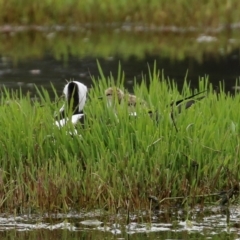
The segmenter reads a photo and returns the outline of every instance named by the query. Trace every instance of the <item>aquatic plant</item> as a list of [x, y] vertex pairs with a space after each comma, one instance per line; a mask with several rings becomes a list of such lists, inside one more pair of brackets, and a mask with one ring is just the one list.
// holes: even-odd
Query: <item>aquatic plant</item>
[[[142, 109], [140, 105], [136, 105], [137, 117], [129, 116], [128, 107], [119, 107], [116, 114], [112, 109], [107, 107], [106, 99], [98, 99], [103, 95], [106, 88], [112, 86], [123, 88], [124, 75], [119, 67], [118, 79], [104, 76], [101, 70], [99, 78], [93, 78], [93, 86], [89, 93], [89, 98], [85, 106], [86, 119], [84, 128], [79, 123], [78, 130], [82, 136], [68, 134], [74, 129], [70, 122], [60, 129], [55, 126], [53, 117], [55, 112], [63, 105], [61, 101], [50, 102], [49, 93], [43, 89], [37, 89], [40, 101], [33, 103], [28, 95], [22, 96], [21, 91], [13, 92], [4, 88], [1, 92], [0, 121], [0, 187], [0, 210], [11, 212], [65, 212], [71, 209], [83, 209], [101, 208], [117, 211], [121, 208], [131, 210], [149, 208], [149, 196], [156, 196], [157, 207], [178, 204], [182, 205], [209, 202], [216, 203], [219, 198], [223, 202], [223, 195], [217, 193], [223, 190], [227, 192], [232, 190], [232, 198], [237, 195], [239, 183], [239, 126], [240, 112], [237, 111], [240, 99], [239, 94], [232, 96], [224, 92], [224, 86], [220, 86], [220, 91], [216, 92], [208, 81], [207, 77], [199, 78], [199, 89], [192, 89], [186, 81], [180, 93], [175, 82], [165, 78], [163, 73], [154, 68], [149, 70], [149, 84], [144, 76], [140, 85], [135, 83], [134, 94], [148, 103], [151, 109], [159, 113], [157, 120]], [[171, 102], [201, 91], [208, 90], [205, 98], [198, 102], [188, 109], [182, 109], [181, 114], [169, 105]], [[178, 132], [174, 127], [170, 117], [173, 109]], [[226, 203], [231, 204], [227, 198]], [[55, 91], [56, 101], [58, 97]]]

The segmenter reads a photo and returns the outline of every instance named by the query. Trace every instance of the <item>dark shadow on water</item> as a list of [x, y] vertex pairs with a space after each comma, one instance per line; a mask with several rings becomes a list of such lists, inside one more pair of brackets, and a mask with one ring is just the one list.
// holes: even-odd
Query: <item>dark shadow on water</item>
[[[212, 57], [209, 55], [205, 55], [202, 63], [197, 62], [194, 58], [187, 57], [182, 61], [174, 61], [167, 58], [155, 55], [147, 55], [140, 60], [133, 56], [126, 60], [121, 59], [119, 56], [109, 57], [108, 59], [98, 58], [104, 73], [107, 77], [111, 73], [116, 79], [119, 62], [122, 69], [125, 73], [125, 86], [130, 92], [133, 91], [133, 83], [134, 78], [140, 82], [143, 74], [148, 81], [148, 65], [153, 68], [155, 60], [157, 64], [157, 68], [164, 71], [164, 75], [170, 79], [174, 79], [177, 83], [180, 91], [187, 72], [187, 79], [191, 84], [192, 89], [197, 87], [199, 77], [209, 76], [209, 80], [214, 86], [218, 86], [220, 82], [224, 82], [226, 90], [232, 92], [236, 81], [240, 76], [240, 58], [239, 49], [226, 56]], [[84, 83], [91, 88], [91, 75], [97, 78], [99, 74], [95, 57], [76, 58], [70, 55], [67, 63], [60, 60], [55, 60], [51, 55], [46, 55], [40, 59], [34, 59], [21, 61], [15, 66], [8, 58], [2, 58], [0, 62], [0, 85], [12, 89], [17, 89], [21, 88], [24, 93], [28, 92], [35, 94], [34, 85], [41, 86], [49, 90], [51, 95], [52, 91], [50, 82], [57, 90], [58, 94], [61, 94], [63, 87], [67, 80], [73, 79]]]

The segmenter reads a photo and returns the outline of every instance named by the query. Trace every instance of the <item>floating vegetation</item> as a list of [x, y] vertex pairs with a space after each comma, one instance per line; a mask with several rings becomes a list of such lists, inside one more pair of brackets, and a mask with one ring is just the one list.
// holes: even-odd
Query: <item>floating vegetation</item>
[[[43, 89], [37, 89], [40, 102], [31, 102], [29, 95], [23, 96], [20, 91], [14, 92], [2, 89], [1, 94], [0, 119], [0, 167], [0, 211], [20, 213], [65, 212], [71, 210], [101, 208], [115, 213], [123, 209], [129, 212], [139, 209], [150, 209], [153, 204], [158, 209], [164, 206], [184, 206], [191, 207], [197, 205], [204, 206], [208, 204], [227, 206], [238, 201], [239, 185], [239, 124], [240, 114], [238, 110], [240, 98], [239, 93], [234, 96], [224, 93], [224, 87], [220, 85], [220, 91], [216, 93], [207, 78], [200, 78], [198, 88], [193, 90], [185, 83], [180, 93], [177, 89], [176, 83], [167, 79], [155, 68], [149, 71], [150, 83], [147, 88], [145, 78], [139, 85], [135, 84], [134, 93], [138, 98], [144, 100], [153, 111], [158, 111], [159, 115], [158, 121], [142, 109], [140, 105], [136, 105], [137, 116], [129, 116], [127, 102], [125, 107], [116, 105], [117, 113], [107, 106], [107, 98], [99, 100], [99, 96], [103, 96], [106, 88], [115, 86], [123, 89], [124, 76], [119, 67], [119, 73], [116, 80], [111, 76], [105, 77], [100, 68], [100, 79], [93, 79], [93, 85], [89, 92], [89, 97], [84, 108], [87, 117], [83, 128], [80, 123], [77, 130], [82, 136], [67, 134], [75, 128], [70, 122], [60, 129], [54, 123], [54, 112], [58, 111], [64, 102], [57, 101], [58, 97], [55, 91], [56, 103], [50, 101], [49, 93]], [[182, 108], [180, 114], [177, 108], [170, 106], [172, 102], [206, 90], [205, 97], [188, 108]], [[170, 115], [174, 110], [174, 120], [178, 130], [176, 131]]]

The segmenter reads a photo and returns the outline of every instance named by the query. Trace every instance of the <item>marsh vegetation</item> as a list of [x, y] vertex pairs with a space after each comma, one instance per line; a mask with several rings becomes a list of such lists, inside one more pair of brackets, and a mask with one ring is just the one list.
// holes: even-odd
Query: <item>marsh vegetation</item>
[[[129, 90], [124, 89], [128, 80], [119, 66], [118, 74], [104, 74], [99, 66], [99, 73], [93, 76], [89, 67], [97, 59], [102, 58], [109, 62], [119, 57], [123, 61], [131, 58], [148, 60], [146, 56], [160, 56], [172, 62], [177, 61], [184, 72], [191, 68], [193, 60], [200, 65], [207, 58], [234, 60], [235, 64], [239, 58], [239, 1], [194, 1], [178, 0], [174, 2], [137, 0], [133, 2], [108, 0], [102, 1], [52, 0], [34, 1], [0, 0], [0, 76], [1, 80], [0, 97], [0, 228], [1, 238], [43, 238], [54, 237], [71, 239], [102, 237], [112, 238], [112, 234], [133, 239], [151, 238], [186, 238], [186, 234], [203, 239], [207, 236], [222, 238], [239, 236], [239, 207], [239, 177], [239, 96], [238, 92], [240, 81], [236, 81], [236, 94], [229, 94], [222, 83], [213, 85], [208, 77], [202, 77], [192, 86], [186, 77], [183, 86], [168, 77], [155, 66], [150, 66], [148, 75], [140, 71], [134, 80], [133, 93], [146, 104], [147, 109], [136, 104], [136, 116], [129, 116], [129, 105], [123, 104], [109, 108], [104, 93], [108, 87], [119, 87], [128, 97]], [[66, 77], [62, 70], [72, 56], [76, 59], [93, 58], [92, 63], [88, 62], [88, 73], [77, 70], [74, 76], [82, 78], [92, 75], [84, 80], [92, 84], [84, 110], [86, 117], [85, 126], [76, 126], [78, 135], [70, 122], [61, 128], [56, 126], [54, 117], [64, 101], [60, 96], [57, 85], [46, 89], [40, 87], [44, 80], [35, 78], [41, 72], [55, 71], [58, 80]], [[48, 55], [63, 64], [56, 66], [50, 65], [44, 70], [37, 64], [24, 75], [13, 67], [25, 61], [30, 65], [31, 59], [42, 59]], [[176, 107], [173, 102], [203, 91], [201, 97], [188, 109]], [[12, 82], [7, 77], [12, 74], [17, 87], [27, 85], [27, 91], [12, 90]], [[49, 83], [53, 79], [48, 75], [44, 81]], [[237, 71], [233, 71], [231, 77], [238, 77]], [[180, 65], [189, 58], [187, 66]], [[225, 78], [220, 70], [219, 80]], [[39, 85], [33, 90], [33, 82]], [[234, 91], [232, 82], [229, 88]], [[204, 73], [210, 73], [208, 68]]]
[[[84, 128], [80, 125], [78, 130], [81, 135], [68, 134], [74, 129], [70, 123], [63, 128], [59, 129], [54, 124], [53, 115], [61, 105], [56, 94], [56, 104], [49, 99], [49, 93], [43, 89], [38, 90], [41, 102], [32, 102], [28, 96], [24, 96], [19, 92], [2, 91], [1, 96], [0, 119], [1, 137], [0, 142], [1, 176], [1, 211], [24, 213], [46, 212], [66, 212], [70, 209], [82, 209], [103, 208], [115, 212], [121, 209], [148, 209], [151, 201], [151, 207], [193, 205], [198, 204], [203, 205], [207, 203], [227, 205], [238, 195], [239, 185], [239, 143], [238, 139], [239, 131], [238, 120], [240, 116], [238, 111], [239, 95], [231, 96], [223, 91], [224, 87], [220, 85], [220, 90], [216, 93], [207, 79], [199, 79], [199, 88], [192, 91], [186, 81], [180, 93], [174, 82], [167, 79], [155, 68], [149, 71], [151, 82], [148, 89], [143, 78], [141, 84], [135, 84], [134, 93], [149, 104], [151, 109], [159, 114], [158, 118], [151, 118], [146, 111], [137, 106], [137, 117], [130, 117], [126, 107], [119, 107], [117, 118], [115, 112], [107, 107], [106, 100], [99, 98], [107, 87], [115, 85], [122, 88], [124, 76], [119, 69], [118, 79], [101, 75], [100, 79], [93, 79], [94, 84], [89, 93], [89, 98], [85, 107], [87, 118]], [[171, 102], [207, 89], [206, 97], [188, 109], [183, 108], [180, 114], [176, 108], [170, 106]], [[178, 132], [174, 127], [169, 115], [173, 111]], [[226, 191], [221, 195], [217, 195], [221, 191]]]
[[111, 0], [107, 0], [103, 2], [98, 2], [85, 0], [80, 2], [76, 0], [70, 0], [66, 1], [60, 0], [46, 0], [39, 2], [10, 0], [12, 1], [0, 0], [0, 24], [41, 25], [52, 25], [59, 24], [70, 25], [82, 23], [90, 23], [97, 24], [126, 22], [135, 23], [142, 23], [149, 26], [155, 25], [166, 26], [180, 26], [185, 27], [187, 26], [205, 28], [206, 27], [219, 27], [220, 25], [228, 27], [231, 23], [235, 23], [239, 21], [239, 15], [237, 10], [240, 6], [240, 2], [236, 0], [220, 2], [216, 0], [199, 2], [193, 1], [179, 0], [173, 3], [162, 0], [146, 1], [135, 1], [131, 3], [123, 0], [117, 1]]
[[[99, 57], [111, 57], [119, 54], [124, 60], [132, 55], [142, 59], [146, 54], [159, 54], [173, 59], [182, 60], [187, 57], [193, 57], [201, 62], [204, 54], [225, 55], [239, 47], [239, 34], [237, 30], [239, 26], [239, 16], [238, 11], [240, 3], [236, 0], [219, 2], [218, 1], [200, 2], [179, 0], [174, 3], [162, 1], [139, 1], [131, 3], [122, 0], [117, 2], [110, 0], [99, 3], [92, 1], [81, 1], [71, 0], [65, 1], [55, 0], [36, 2], [27, 1], [21, 2], [14, 0], [8, 1], [0, 0], [0, 32], [3, 33], [0, 38], [0, 53], [4, 56], [10, 57], [16, 61], [31, 58], [41, 58], [47, 51], [57, 59], [63, 59], [67, 61], [69, 55], [80, 57], [90, 56]], [[93, 15], [93, 9], [98, 9]]]

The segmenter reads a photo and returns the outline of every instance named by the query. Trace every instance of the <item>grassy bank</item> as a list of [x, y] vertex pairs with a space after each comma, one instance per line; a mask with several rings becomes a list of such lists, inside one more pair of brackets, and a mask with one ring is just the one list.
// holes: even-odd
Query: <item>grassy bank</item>
[[[101, 79], [95, 81], [94, 85], [89, 94], [89, 99], [86, 105], [87, 122], [85, 128], [78, 129], [82, 136], [68, 134], [72, 129], [71, 125], [59, 130], [54, 124], [53, 118], [54, 112], [60, 107], [61, 103], [53, 104], [49, 99], [47, 91], [41, 90], [41, 103], [31, 103], [29, 97], [4, 91], [1, 95], [0, 118], [0, 159], [1, 163], [0, 182], [0, 211], [5, 212], [52, 212], [57, 211], [64, 212], [73, 209], [82, 209], [103, 208], [115, 211], [119, 208], [134, 210], [142, 208], [149, 208], [149, 195], [155, 196], [160, 200], [170, 197], [183, 197], [183, 199], [162, 201], [162, 205], [186, 204], [187, 196], [194, 197], [187, 200], [188, 204], [203, 203], [216, 203], [217, 197], [210, 198], [206, 197], [193, 198], [198, 195], [211, 194], [222, 190], [237, 189], [239, 182], [239, 126], [240, 112], [237, 111], [240, 99], [239, 94], [232, 98], [221, 91], [217, 96], [206, 79], [199, 79], [199, 87], [195, 92], [201, 91], [208, 88], [207, 97], [187, 110], [183, 110], [181, 114], [175, 113], [175, 120], [178, 130], [177, 132], [169, 118], [171, 107], [166, 107], [174, 100], [179, 99], [192, 93], [187, 83], [180, 94], [177, 90], [176, 85], [155, 70], [150, 72], [151, 82], [148, 89], [143, 79], [142, 85], [135, 85], [135, 94], [145, 100], [153, 111], [157, 110], [161, 114], [158, 123], [149, 117], [146, 112], [137, 107], [138, 117], [134, 118], [128, 116], [127, 107], [118, 108], [118, 119], [111, 109], [107, 109], [105, 100], [98, 100], [106, 87], [112, 85], [113, 79], [101, 75]], [[119, 70], [119, 77], [114, 82], [121, 87], [124, 77]]]
[[26, 0], [25, 1], [9, 0], [0, 0], [0, 24], [38, 24], [42, 25], [57, 24], [65, 24], [70, 25], [78, 23], [92, 23], [133, 22], [143, 22], [147, 24], [167, 25], [205, 27], [215, 27], [221, 24], [227, 24], [239, 21], [239, 16], [238, 11], [240, 4], [238, 0], [226, 1], [220, 2], [216, 0], [200, 2], [194, 1], [178, 0], [173, 3], [169, 1], [159, 0], [148, 1], [144, 0], [139, 0], [132, 2], [121, 0], [120, 1], [108, 0], [100, 2], [84, 0], [85, 1], [70, 0], [66, 1], [60, 0], [44, 0], [39, 2]]

